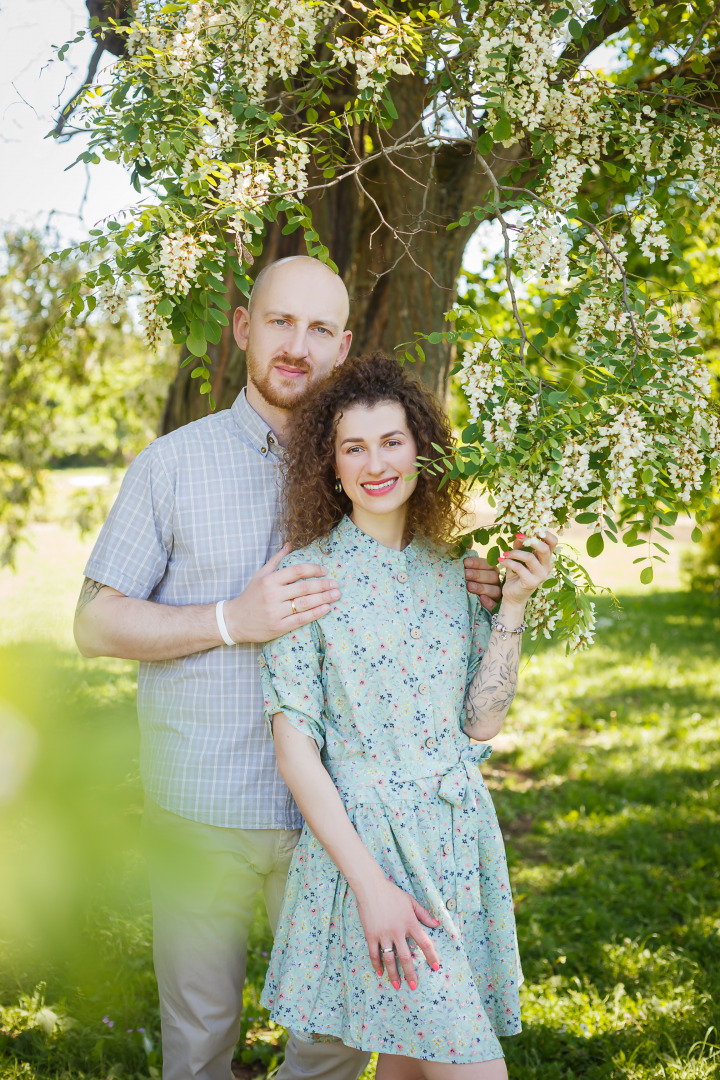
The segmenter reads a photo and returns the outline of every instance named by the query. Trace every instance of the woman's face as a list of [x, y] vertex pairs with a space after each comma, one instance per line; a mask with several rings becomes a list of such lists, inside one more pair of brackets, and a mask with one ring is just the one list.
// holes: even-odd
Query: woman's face
[[404, 408], [396, 403], [381, 403], [371, 407], [353, 406], [342, 413], [337, 426], [335, 463], [336, 470], [345, 492], [352, 502], [355, 522], [360, 525], [357, 514], [385, 515], [406, 514], [406, 504], [417, 484], [416, 472], [417, 446], [408, 426]]

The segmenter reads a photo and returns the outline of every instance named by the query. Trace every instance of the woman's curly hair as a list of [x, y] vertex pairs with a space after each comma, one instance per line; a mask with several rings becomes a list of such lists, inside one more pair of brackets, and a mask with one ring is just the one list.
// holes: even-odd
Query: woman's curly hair
[[[398, 362], [379, 353], [346, 360], [295, 412], [283, 464], [284, 484], [281, 517], [284, 539], [297, 548], [326, 536], [353, 507], [345, 491], [335, 492], [335, 448], [337, 424], [344, 411], [355, 406], [370, 407], [378, 404], [397, 403], [403, 407], [409, 428], [416, 442], [418, 458], [437, 458], [437, 452], [432, 446], [450, 446], [454, 442], [447, 416], [432, 395], [415, 380], [408, 377]], [[465, 510], [465, 495], [461, 478], [450, 478], [440, 487], [440, 477], [423, 467], [408, 503], [406, 540], [419, 532], [440, 545], [452, 543], [461, 528]]]

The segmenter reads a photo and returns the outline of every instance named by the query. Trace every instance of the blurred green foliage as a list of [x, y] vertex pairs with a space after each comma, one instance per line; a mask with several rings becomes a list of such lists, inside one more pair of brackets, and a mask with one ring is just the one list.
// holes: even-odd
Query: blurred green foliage
[[168, 347], [150, 354], [142, 343], [128, 306], [121, 307], [115, 322], [95, 311], [60, 319], [65, 306], [62, 298], [71, 283], [79, 280], [87, 266], [71, 256], [56, 262], [43, 261], [53, 246], [53, 237], [29, 231], [5, 234], [0, 243], [0, 566], [12, 562], [21, 533], [31, 511], [43, 503], [45, 470], [57, 464], [127, 464], [154, 436], [167, 386], [174, 372], [174, 360]]
[[[675, 1080], [720, 1077], [720, 881], [720, 613], [711, 597], [701, 594], [645, 592], [621, 597], [622, 609], [600, 602], [598, 644], [589, 654], [573, 657], [543, 643], [526, 654], [520, 693], [507, 726], [506, 740], [484, 769], [507, 840], [526, 983], [523, 992], [524, 1032], [504, 1044], [512, 1080]], [[0, 971], [0, 1080], [155, 1080], [160, 1075], [159, 1022], [151, 959], [150, 913], [138, 841], [141, 794], [138, 778], [133, 665], [122, 661], [86, 661], [62, 647], [23, 644], [0, 650], [3, 760], [11, 744], [24, 781], [0, 808]], [[250, 946], [243, 1026], [235, 1059], [251, 1075], [265, 1073], [280, 1061], [284, 1036], [258, 1004], [271, 939], [267, 921], [260, 906]], [[17, 719], [33, 734], [22, 744]]]

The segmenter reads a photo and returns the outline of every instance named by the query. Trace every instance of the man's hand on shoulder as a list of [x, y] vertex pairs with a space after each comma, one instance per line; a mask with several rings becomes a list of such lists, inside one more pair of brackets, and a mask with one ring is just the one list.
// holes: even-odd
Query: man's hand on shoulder
[[486, 559], [475, 556], [467, 556], [464, 561], [466, 583], [468, 591], [479, 596], [480, 600], [484, 607], [491, 611], [493, 610], [501, 598], [502, 592], [498, 570], [490, 565]]
[[237, 642], [264, 642], [276, 638], [328, 614], [332, 603], [340, 599], [340, 591], [335, 580], [326, 577], [325, 568], [317, 564], [299, 563], [278, 569], [280, 562], [292, 550], [290, 545], [286, 545], [253, 575], [243, 593], [224, 604], [224, 615], [229, 635]]

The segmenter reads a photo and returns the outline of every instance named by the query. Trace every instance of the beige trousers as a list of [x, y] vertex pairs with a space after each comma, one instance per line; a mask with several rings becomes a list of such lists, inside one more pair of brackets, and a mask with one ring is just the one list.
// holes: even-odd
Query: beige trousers
[[[163, 1056], [163, 1080], [231, 1080], [230, 1064], [239, 1033], [248, 936], [256, 897], [261, 889], [273, 932], [277, 924], [291, 858], [300, 830], [240, 830], [205, 825], [176, 816], [147, 799], [143, 824], [153, 908], [154, 960], [160, 998]], [[368, 1064], [370, 1054], [335, 1043], [303, 1043], [291, 1036], [276, 1080], [355, 1080]]]

